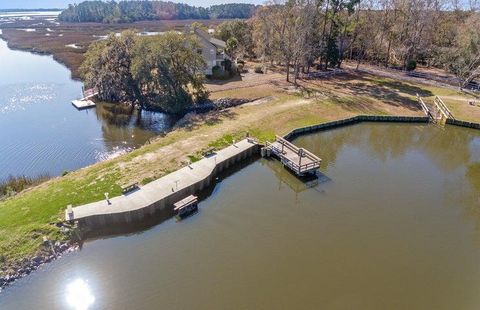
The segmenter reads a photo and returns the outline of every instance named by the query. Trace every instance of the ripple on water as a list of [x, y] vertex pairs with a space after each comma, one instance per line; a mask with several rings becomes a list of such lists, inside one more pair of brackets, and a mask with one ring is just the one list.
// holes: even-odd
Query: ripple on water
[[48, 104], [54, 101], [56, 97], [55, 86], [54, 84], [28, 83], [26, 84], [22, 84], [4, 85], [0, 86], [0, 113], [4, 114], [12, 112], [24, 110], [27, 106], [35, 104]]

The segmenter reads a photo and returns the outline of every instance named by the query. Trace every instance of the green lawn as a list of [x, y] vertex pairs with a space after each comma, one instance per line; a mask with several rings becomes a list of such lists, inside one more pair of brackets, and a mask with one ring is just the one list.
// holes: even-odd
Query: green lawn
[[33, 253], [35, 249], [39, 248], [42, 242], [42, 236], [45, 235], [55, 239], [60, 238], [59, 231], [54, 224], [63, 220], [63, 213], [69, 203], [75, 205], [96, 201], [103, 198], [104, 192], [109, 192], [111, 196], [119, 195], [122, 189], [114, 183], [119, 173], [112, 171], [102, 174], [101, 178], [97, 178], [99, 170], [108, 170], [110, 163], [103, 163], [91, 169], [88, 173], [80, 178], [77, 178], [78, 173], [72, 173], [53, 180], [0, 203], [0, 252], [4, 260], [10, 261], [20, 259]]

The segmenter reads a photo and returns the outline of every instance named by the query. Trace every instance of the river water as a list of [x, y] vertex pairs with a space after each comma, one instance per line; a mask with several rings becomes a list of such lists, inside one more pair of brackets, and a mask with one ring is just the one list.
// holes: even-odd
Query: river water
[[325, 309], [480, 309], [480, 131], [454, 127], [440, 128], [430, 125], [362, 124], [301, 137], [294, 142], [324, 158], [318, 179], [303, 183], [285, 170], [278, 161], [261, 159], [220, 180], [210, 196], [200, 202], [200, 213], [181, 222], [170, 219], [149, 229], [131, 234], [86, 241], [80, 251], [58, 260], [14, 284], [0, 295], [0, 309]]
[[67, 170], [73, 170], [123, 153], [142, 145], [152, 137], [170, 128], [174, 120], [161, 113], [143, 112], [140, 118], [136, 113], [112, 114], [112, 106], [102, 104], [95, 109], [78, 111], [71, 104], [71, 100], [81, 97], [82, 83], [72, 80], [68, 69], [54, 60], [51, 56], [44, 56], [9, 49], [5, 41], [0, 39], [0, 180], [10, 175], [20, 175], [35, 176], [41, 174], [58, 175]]

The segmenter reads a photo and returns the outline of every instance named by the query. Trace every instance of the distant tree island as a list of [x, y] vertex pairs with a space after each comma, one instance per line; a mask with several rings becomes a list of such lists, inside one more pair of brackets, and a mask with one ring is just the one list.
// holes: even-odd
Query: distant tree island
[[123, 1], [117, 2], [113, 1], [109, 2], [97, 1], [85, 1], [79, 4], [71, 5], [59, 15], [59, 20], [65, 22], [87, 22], [110, 23], [128, 23], [137, 21], [154, 20], [171, 20], [194, 19], [231, 19], [238, 18], [243, 19], [250, 18], [254, 13], [257, 6], [253, 4], [236, 3], [216, 5], [210, 6], [209, 8], [197, 7], [182, 3], [178, 3], [159, 1]]

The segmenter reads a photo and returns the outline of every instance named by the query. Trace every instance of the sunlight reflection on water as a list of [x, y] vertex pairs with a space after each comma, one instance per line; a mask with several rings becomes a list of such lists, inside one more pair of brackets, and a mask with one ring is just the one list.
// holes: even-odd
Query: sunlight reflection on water
[[[127, 153], [128, 153], [135, 149], [131, 147], [113, 146], [111, 150], [110, 151], [100, 152], [102, 151], [97, 151], [95, 157], [97, 161], [101, 161], [113, 159]], [[127, 142], [123, 143], [126, 144], [126, 143]]]
[[14, 84], [1, 87], [0, 106], [0, 113], [4, 114], [6, 113], [23, 110], [28, 106], [33, 104], [48, 103], [55, 99], [55, 85], [51, 84]]
[[68, 284], [66, 292], [66, 297], [68, 305], [73, 309], [78, 310], [87, 310], [93, 305], [95, 301], [95, 297], [92, 293], [90, 288], [87, 282], [82, 279], [75, 279], [72, 283]]

